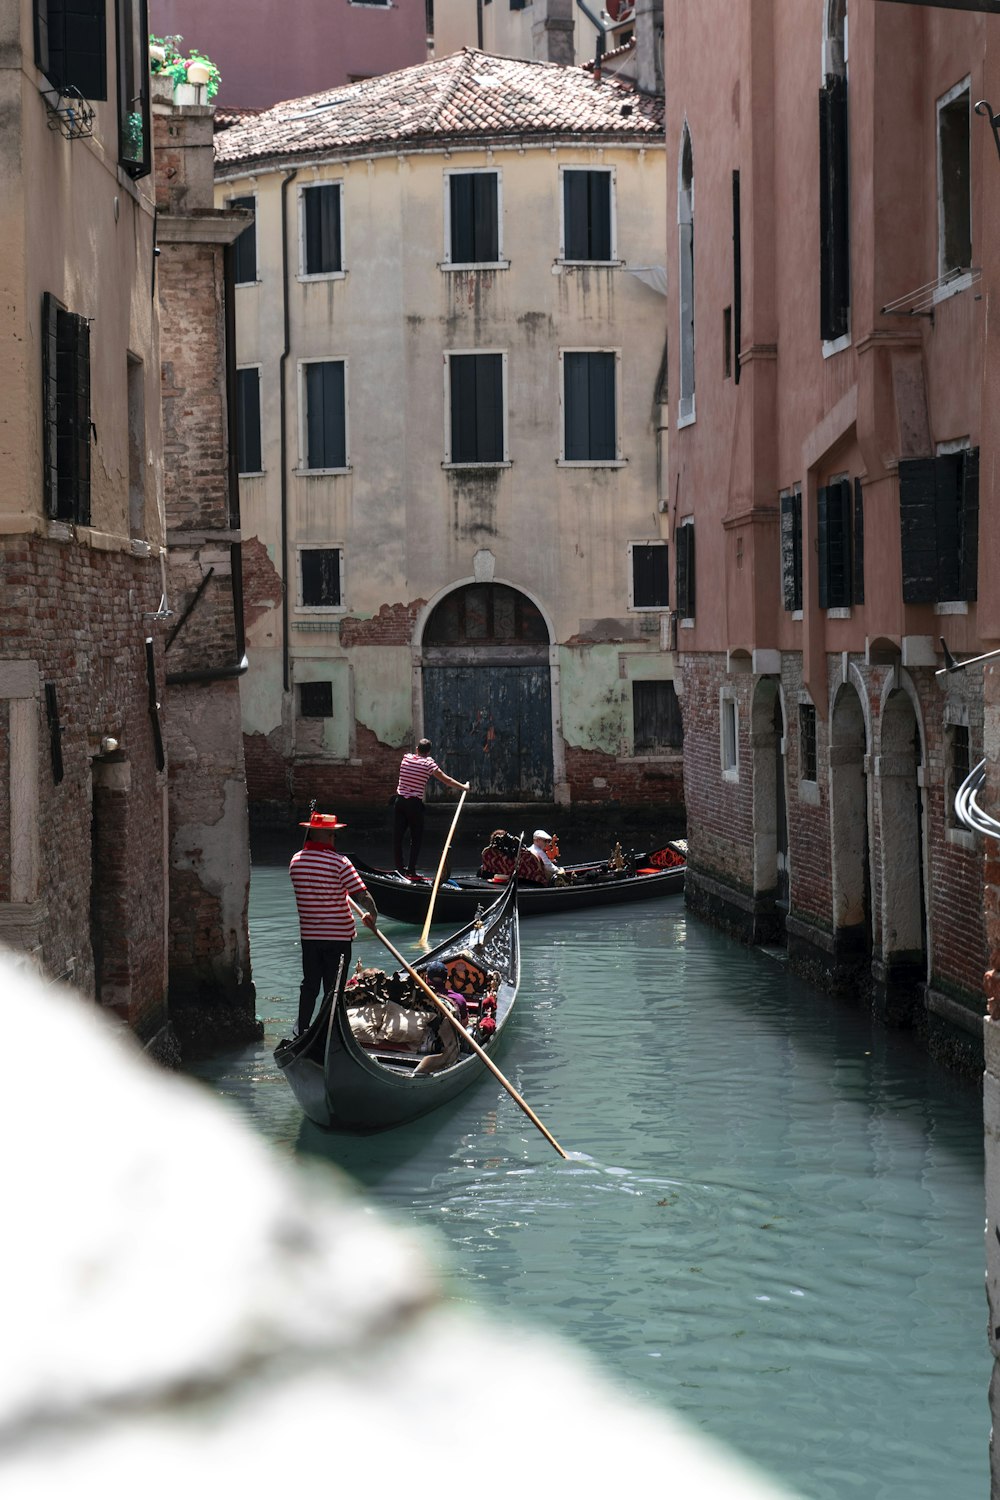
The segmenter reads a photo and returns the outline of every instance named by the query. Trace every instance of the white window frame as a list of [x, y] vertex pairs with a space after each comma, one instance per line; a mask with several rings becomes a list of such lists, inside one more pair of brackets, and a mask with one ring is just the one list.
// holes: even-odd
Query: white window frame
[[262, 398], [262, 379], [263, 363], [250, 361], [236, 364], [237, 375], [240, 371], [255, 369], [258, 374], [258, 413], [261, 459], [262, 467], [258, 470], [238, 470], [239, 479], [260, 477], [268, 471], [263, 467], [264, 457], [263, 403]]
[[668, 570], [668, 603], [661, 605], [639, 605], [634, 602], [634, 569], [633, 552], [635, 547], [661, 547], [667, 551], [669, 565], [669, 543], [661, 537], [646, 539], [636, 539], [627, 543], [628, 559], [628, 610], [645, 614], [669, 612], [669, 566]]
[[[343, 178], [331, 179], [321, 179], [301, 184], [298, 189], [297, 199], [298, 207], [298, 269], [296, 280], [302, 283], [333, 281], [347, 278], [347, 254], [344, 182]], [[339, 189], [340, 201], [340, 231], [342, 268], [338, 271], [310, 273], [306, 271], [306, 241], [304, 195], [307, 190], [334, 186]]]
[[[510, 261], [504, 257], [503, 246], [503, 189], [502, 170], [497, 166], [446, 169], [443, 174], [444, 251], [441, 269], [449, 272], [460, 271], [479, 271], [509, 269]], [[490, 262], [457, 262], [451, 260], [451, 212], [450, 177], [456, 176], [485, 175], [492, 174], [497, 178], [497, 238], [498, 260]]]
[[[945, 230], [943, 169], [941, 145], [941, 112], [964, 93], [968, 93], [970, 117], [969, 230], [970, 260], [971, 254], [973, 227], [972, 137], [971, 128], [972, 97], [971, 74], [968, 74], [936, 100], [935, 126], [936, 176], [938, 231], [938, 276], [943, 277], [949, 273], [945, 263]], [[955, 287], [948, 286], [951, 292], [962, 290], [970, 284], [970, 280], [963, 276], [955, 278]]]
[[[300, 476], [317, 476], [346, 474], [352, 472], [350, 433], [350, 378], [349, 361], [346, 355], [332, 353], [299, 360], [297, 364], [298, 398], [299, 460], [295, 473]], [[307, 405], [305, 375], [305, 367], [315, 363], [338, 363], [344, 364], [344, 412], [345, 434], [345, 463], [343, 467], [312, 469], [307, 467], [308, 454], [307, 445]]]
[[[735, 783], [739, 783], [739, 705], [735, 692], [721, 687], [719, 697], [720, 769], [723, 780]], [[730, 740], [730, 722], [731, 724], [731, 745]]]
[[[295, 564], [296, 596], [295, 611], [297, 615], [327, 617], [334, 614], [343, 614], [347, 613], [346, 588], [345, 548], [342, 543], [334, 541], [296, 542], [295, 547]], [[339, 555], [340, 593], [341, 603], [337, 605], [308, 605], [303, 602], [303, 587], [301, 557], [305, 551], [337, 551]]]
[[[623, 433], [622, 352], [619, 348], [578, 346], [570, 346], [558, 350], [559, 368], [559, 406], [558, 411], [559, 433], [559, 451], [558, 466], [568, 468], [621, 468], [626, 466], [628, 461], [623, 456]], [[594, 354], [613, 354], [615, 358], [615, 401], [616, 455], [615, 459], [566, 459], [565, 453], [565, 380], [564, 355], [573, 353]]]
[[254, 280], [248, 281], [234, 281], [234, 288], [256, 286], [261, 284], [260, 265], [260, 242], [258, 234], [258, 220], [257, 216], [259, 195], [255, 189], [248, 191], [237, 191], [226, 197], [224, 201], [227, 209], [235, 206], [238, 201], [250, 198], [254, 200], [254, 217], [252, 223], [246, 227], [253, 230], [255, 245], [255, 254], [256, 276]]
[[[566, 163], [559, 166], [559, 252], [556, 264], [572, 266], [621, 266], [625, 263], [619, 257], [617, 227], [617, 172], [615, 166], [593, 166], [583, 163]], [[609, 177], [611, 243], [609, 260], [585, 260], [569, 259], [566, 254], [565, 194], [563, 180], [565, 172], [603, 173]]]
[[[443, 357], [444, 403], [444, 458], [442, 468], [448, 470], [492, 470], [510, 467], [508, 393], [508, 352], [503, 348], [477, 348], [446, 350]], [[450, 366], [452, 356], [475, 356], [480, 355], [501, 355], [503, 460], [466, 462], [454, 462], [451, 456], [451, 381]]]

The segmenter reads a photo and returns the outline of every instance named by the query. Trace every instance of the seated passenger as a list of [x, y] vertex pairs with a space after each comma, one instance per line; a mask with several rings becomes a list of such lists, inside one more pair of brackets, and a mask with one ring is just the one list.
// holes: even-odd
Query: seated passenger
[[547, 885], [553, 883], [557, 877], [565, 877], [565, 871], [553, 861], [551, 855], [556, 842], [553, 836], [540, 829], [533, 833], [533, 843], [528, 852], [538, 860], [543, 872], [543, 883]]
[[[450, 1066], [457, 1060], [460, 1050], [459, 1036], [454, 1026], [439, 1014], [436, 1032], [435, 1050], [424, 1057], [414, 1070], [414, 1076], [424, 1076]], [[448, 987], [448, 970], [442, 962], [434, 962], [429, 965], [422, 975], [429, 987], [446, 1002], [456, 1014], [463, 1027], [468, 1027], [468, 1006], [464, 997]]]

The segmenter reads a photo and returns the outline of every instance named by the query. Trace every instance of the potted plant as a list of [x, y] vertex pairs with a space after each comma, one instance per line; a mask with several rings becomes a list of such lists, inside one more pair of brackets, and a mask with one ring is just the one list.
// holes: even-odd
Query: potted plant
[[150, 36], [150, 64], [152, 73], [166, 76], [172, 79], [174, 102], [179, 105], [202, 104], [214, 98], [218, 91], [221, 77], [218, 67], [206, 56], [195, 48], [186, 57], [182, 49], [183, 36], [175, 35], [163, 38]]

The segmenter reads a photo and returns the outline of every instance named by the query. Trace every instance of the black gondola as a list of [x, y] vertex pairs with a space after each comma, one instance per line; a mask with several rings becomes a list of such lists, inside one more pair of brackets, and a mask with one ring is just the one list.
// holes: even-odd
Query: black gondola
[[[348, 1013], [352, 989], [344, 988], [338, 1001], [325, 1000], [309, 1028], [300, 1037], [281, 1041], [273, 1054], [307, 1117], [324, 1128], [363, 1134], [398, 1125], [425, 1114], [452, 1098], [490, 1071], [474, 1052], [461, 1049], [455, 1061], [438, 1071], [422, 1075], [415, 1072], [424, 1054], [404, 1047], [364, 1044], [356, 1038]], [[471, 1019], [493, 1009], [489, 999], [495, 999], [495, 1029], [487, 1040], [476, 1038], [492, 1057], [511, 1018], [519, 983], [518, 886], [515, 880], [490, 907], [411, 965], [419, 975], [434, 961], [443, 962], [468, 996]], [[488, 976], [488, 984], [477, 994], [476, 975]], [[391, 978], [402, 984], [407, 976], [401, 970]]]

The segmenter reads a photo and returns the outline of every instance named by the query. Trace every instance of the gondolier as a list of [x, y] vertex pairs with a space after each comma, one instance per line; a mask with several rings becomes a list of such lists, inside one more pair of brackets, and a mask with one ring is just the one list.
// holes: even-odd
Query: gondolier
[[356, 925], [348, 904], [348, 893], [365, 910], [362, 921], [375, 932], [378, 910], [351, 861], [335, 851], [335, 831], [346, 826], [333, 815], [313, 812], [308, 821], [299, 825], [308, 830], [304, 846], [291, 859], [289, 872], [295, 894], [300, 926], [303, 974], [295, 1035], [308, 1029], [317, 997], [322, 986], [324, 997], [332, 990], [341, 972], [341, 987], [347, 978]]
[[[394, 804], [394, 857], [396, 870], [410, 878], [415, 878], [424, 827], [424, 795], [427, 783], [431, 777], [455, 789], [468, 791], [470, 784], [457, 781], [445, 773], [430, 756], [431, 746], [429, 739], [423, 738], [417, 744], [415, 751], [405, 754], [402, 759]], [[404, 833], [409, 830], [409, 860], [405, 867], [403, 861]]]

